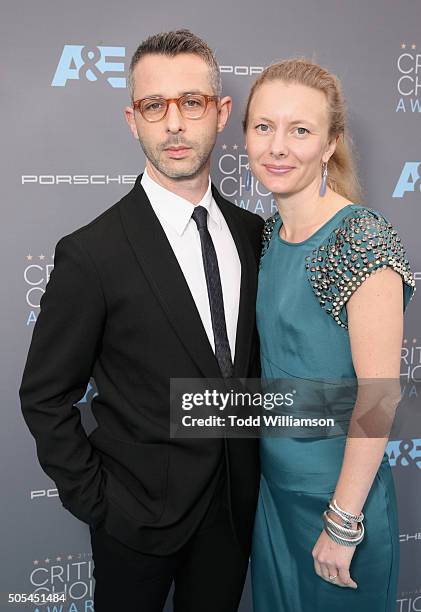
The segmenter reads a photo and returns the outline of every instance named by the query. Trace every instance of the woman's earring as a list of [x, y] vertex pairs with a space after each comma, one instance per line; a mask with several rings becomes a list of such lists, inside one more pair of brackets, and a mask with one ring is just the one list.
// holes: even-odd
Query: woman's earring
[[327, 183], [327, 177], [328, 173], [327, 168], [327, 162], [323, 162], [322, 179], [319, 193], [321, 197], [325, 196]]
[[246, 176], [245, 185], [245, 189], [246, 191], [250, 191], [251, 189], [252, 175], [251, 173], [250, 168], [248, 165]]

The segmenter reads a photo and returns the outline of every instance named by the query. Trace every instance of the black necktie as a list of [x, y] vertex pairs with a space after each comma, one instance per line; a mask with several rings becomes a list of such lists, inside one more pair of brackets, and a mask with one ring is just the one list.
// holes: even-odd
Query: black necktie
[[203, 261], [208, 293], [215, 346], [215, 353], [223, 378], [233, 377], [233, 367], [230, 348], [227, 335], [222, 289], [217, 257], [214, 245], [207, 227], [207, 209], [201, 206], [196, 206], [192, 215], [193, 220], [196, 222], [200, 236]]

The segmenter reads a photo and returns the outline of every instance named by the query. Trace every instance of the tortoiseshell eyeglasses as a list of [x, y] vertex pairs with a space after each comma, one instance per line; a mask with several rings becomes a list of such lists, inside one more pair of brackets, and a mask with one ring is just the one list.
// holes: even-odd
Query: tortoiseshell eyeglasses
[[133, 109], [139, 111], [145, 120], [152, 122], [160, 121], [166, 116], [168, 109], [170, 103], [174, 102], [177, 106], [182, 116], [189, 119], [200, 119], [206, 112], [209, 102], [219, 100], [219, 96], [200, 94], [186, 94], [177, 98], [166, 99], [161, 97], [150, 97], [134, 101], [133, 104]]

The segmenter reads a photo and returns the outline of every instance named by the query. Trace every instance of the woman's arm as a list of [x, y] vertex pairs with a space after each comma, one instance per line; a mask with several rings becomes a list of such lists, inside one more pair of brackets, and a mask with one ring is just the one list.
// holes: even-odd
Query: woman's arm
[[[335, 491], [334, 497], [341, 508], [354, 514], [359, 514], [363, 507], [382, 459], [388, 438], [388, 431], [393, 420], [395, 406], [399, 397], [400, 354], [403, 334], [403, 288], [401, 276], [389, 267], [373, 274], [365, 280], [349, 300], [347, 307], [348, 325], [353, 362], [358, 380], [362, 383], [352, 417], [350, 432], [347, 439], [342, 467]], [[347, 547], [336, 543], [323, 531], [313, 550], [316, 573], [329, 580], [329, 575], [339, 575], [334, 584], [341, 586], [356, 586], [349, 576], [349, 566], [356, 547]], [[372, 384], [378, 378], [378, 384]]]
[[[394, 415], [393, 402], [396, 397], [396, 385], [399, 390], [400, 359], [403, 331], [403, 309], [402, 278], [389, 267], [372, 275], [363, 283], [350, 299], [347, 307], [348, 325], [353, 363], [357, 377], [363, 384], [367, 382], [372, 385], [372, 402], [383, 400], [384, 409], [378, 411], [378, 436], [382, 435], [382, 422], [389, 417], [390, 425]], [[383, 456], [388, 437], [373, 437], [365, 430], [359, 435], [356, 427], [352, 428], [355, 433], [348, 436], [340, 476], [334, 493], [339, 506], [357, 515], [362, 509]], [[376, 405], [363, 407], [362, 412], [366, 412], [372, 409], [372, 415], [368, 419], [367, 426], [375, 436], [376, 428]], [[380, 379], [376, 389], [375, 379]]]

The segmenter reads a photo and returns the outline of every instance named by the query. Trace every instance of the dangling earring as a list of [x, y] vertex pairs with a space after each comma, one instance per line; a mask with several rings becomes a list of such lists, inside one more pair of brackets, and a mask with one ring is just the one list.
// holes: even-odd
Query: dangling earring
[[322, 174], [322, 179], [319, 193], [321, 197], [325, 196], [327, 183], [327, 177], [328, 173], [327, 168], [327, 162], [323, 162], [322, 167], [323, 167]]
[[246, 191], [250, 191], [251, 189], [252, 176], [249, 165], [248, 164], [247, 170], [245, 184], [245, 189]]

